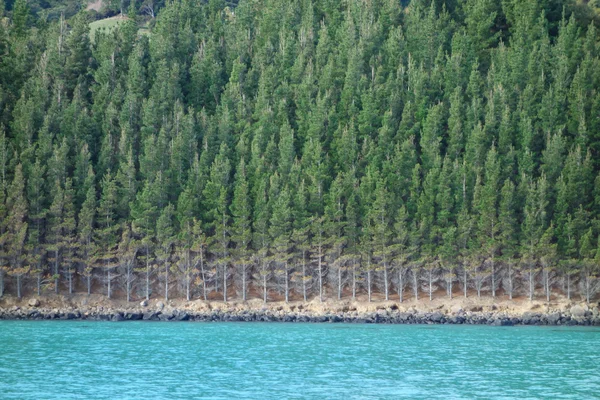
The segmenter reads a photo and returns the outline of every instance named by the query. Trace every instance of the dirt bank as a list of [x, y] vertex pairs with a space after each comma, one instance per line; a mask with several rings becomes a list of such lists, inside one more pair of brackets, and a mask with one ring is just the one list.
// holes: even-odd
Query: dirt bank
[[265, 304], [259, 300], [222, 302], [197, 300], [187, 301], [177, 299], [166, 302], [160, 299], [131, 303], [120, 300], [110, 300], [101, 295], [77, 295], [68, 296], [42, 296], [18, 300], [8, 296], [0, 299], [0, 319], [73, 319], [121, 321], [126, 320], [263, 321], [300, 322], [352, 322], [375, 323], [433, 323], [511, 325], [600, 325], [598, 304], [589, 305], [564, 299], [548, 303], [540, 301], [529, 301], [524, 299], [506, 300], [491, 297], [442, 299], [398, 302], [392, 301], [365, 302], [348, 300], [320, 302], [316, 299], [309, 302], [273, 302]]

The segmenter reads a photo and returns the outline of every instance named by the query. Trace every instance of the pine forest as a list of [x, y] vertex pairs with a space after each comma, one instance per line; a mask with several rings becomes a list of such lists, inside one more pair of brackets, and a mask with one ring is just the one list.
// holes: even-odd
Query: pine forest
[[324, 301], [330, 299], [407, 300], [464, 296], [517, 297], [549, 301], [557, 296], [595, 302], [600, 288], [600, 24], [595, 1], [557, 0], [238, 0], [168, 0], [164, 3], [121, 0], [116, 6], [123, 21], [112, 29], [91, 30], [94, 13], [83, 10], [68, 15], [38, 12], [33, 0], [0, 1], [0, 296], [91, 293], [133, 301], [150, 298], [200, 300]]

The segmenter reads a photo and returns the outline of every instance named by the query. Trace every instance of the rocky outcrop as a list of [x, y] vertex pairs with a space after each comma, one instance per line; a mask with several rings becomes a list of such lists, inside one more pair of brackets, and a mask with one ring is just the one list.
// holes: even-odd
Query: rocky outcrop
[[337, 312], [311, 312], [298, 307], [292, 311], [285, 311], [281, 307], [253, 309], [230, 309], [178, 310], [161, 304], [153, 310], [142, 307], [119, 309], [100, 307], [87, 307], [63, 309], [50, 309], [28, 304], [28, 307], [13, 306], [7, 309], [0, 309], [0, 319], [21, 320], [60, 320], [125, 321], [170, 321], [239, 322], [283, 322], [344, 323], [411, 324], [458, 324], [503, 326], [526, 325], [600, 326], [600, 316], [595, 308], [587, 311], [584, 306], [574, 306], [563, 312], [526, 312], [521, 315], [511, 315], [498, 311], [465, 311], [461, 309], [429, 312], [415, 311], [402, 311], [395, 307], [366, 312], [357, 311], [345, 308]]

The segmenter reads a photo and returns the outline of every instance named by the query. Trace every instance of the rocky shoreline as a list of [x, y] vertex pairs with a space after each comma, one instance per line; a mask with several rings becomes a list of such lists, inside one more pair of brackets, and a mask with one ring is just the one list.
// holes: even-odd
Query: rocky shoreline
[[0, 320], [75, 320], [98, 321], [187, 321], [210, 322], [252, 322], [331, 323], [420, 324], [455, 324], [505, 326], [529, 325], [570, 326], [600, 326], [600, 316], [597, 307], [590, 308], [586, 306], [576, 305], [567, 310], [548, 312], [527, 312], [517, 315], [499, 311], [474, 311], [466, 310], [425, 312], [413, 310], [401, 310], [394, 306], [372, 312], [364, 312], [353, 310], [342, 310], [318, 312], [300, 309], [292, 311], [281, 307], [254, 309], [207, 309], [201, 310], [181, 309], [165, 306], [161, 301], [151, 307], [145, 302], [133, 308], [89, 307], [47, 308], [41, 306], [37, 300], [32, 300], [25, 306], [13, 306], [9, 308], [0, 308]]

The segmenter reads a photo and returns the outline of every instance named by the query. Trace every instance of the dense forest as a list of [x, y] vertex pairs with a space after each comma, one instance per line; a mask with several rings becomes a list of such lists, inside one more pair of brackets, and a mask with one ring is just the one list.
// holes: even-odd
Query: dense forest
[[600, 47], [594, 5], [562, 0], [413, 0], [314, 0], [169, 1], [157, 12], [150, 35], [138, 35], [140, 3], [127, 4], [127, 19], [113, 31], [99, 31], [91, 41], [88, 11], [50, 21], [31, 11], [25, 0], [16, 0], [8, 10], [0, 0], [0, 295], [94, 292], [134, 299], [154, 297], [273, 299], [399, 298], [464, 295], [544, 298], [560, 295], [592, 301], [600, 288]]

